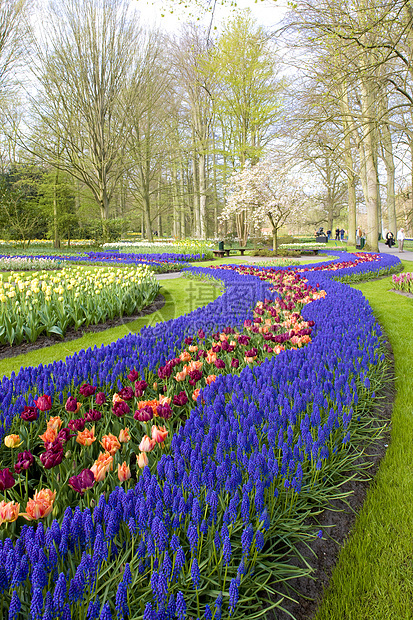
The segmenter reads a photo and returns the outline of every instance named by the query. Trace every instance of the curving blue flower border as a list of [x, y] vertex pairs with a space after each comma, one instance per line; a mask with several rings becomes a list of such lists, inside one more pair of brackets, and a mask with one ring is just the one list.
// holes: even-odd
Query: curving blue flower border
[[[127, 545], [135, 544], [143, 572], [152, 566], [152, 575], [145, 602], [145, 618], [164, 618], [168, 608], [174, 618], [176, 599], [182, 613], [191, 603], [167, 576], [166, 556], [173, 556], [178, 576], [190, 566], [195, 595], [203, 576], [194, 560], [202, 536], [207, 541], [214, 531], [214, 545], [223, 545], [224, 553], [231, 555], [230, 535], [242, 550], [242, 567], [272, 537], [271, 522], [278, 495], [290, 491], [300, 494], [311, 477], [349, 438], [360, 382], [369, 388], [369, 371], [382, 359], [381, 330], [363, 294], [333, 279], [345, 275], [392, 267], [400, 262], [396, 256], [380, 255], [376, 261], [335, 270], [322, 270], [329, 263], [312, 266], [302, 273], [311, 284], [327, 291], [327, 298], [314, 301], [303, 309], [303, 318], [315, 321], [311, 346], [295, 351], [289, 350], [235, 376], [223, 375], [204, 389], [186, 424], [173, 439], [170, 454], [160, 459], [155, 476], [146, 468], [132, 491], [118, 487], [106, 500], [103, 495], [93, 512], [67, 509], [61, 524], [56, 521], [49, 528], [25, 526], [18, 541], [0, 543], [0, 588], [14, 606], [28, 600], [33, 618], [44, 611], [51, 600], [62, 610], [76, 604], [78, 590], [95, 582], [100, 568], [116, 561], [120, 539]], [[201, 328], [208, 332], [221, 330], [228, 325], [241, 328], [257, 301], [274, 297], [269, 284], [252, 275], [243, 275], [230, 271], [191, 267], [192, 272], [219, 277], [225, 284], [225, 293], [214, 302], [187, 315], [127, 336], [108, 346], [80, 352], [62, 362], [25, 369], [0, 382], [2, 434], [25, 403], [33, 403], [33, 393], [50, 395], [63, 401], [67, 391], [87, 380], [94, 385], [117, 388], [130, 368], [154, 370], [181, 347], [184, 338]], [[232, 572], [226, 599], [231, 614], [236, 606], [243, 573], [239, 565]], [[121, 611], [130, 581], [126, 569], [117, 586], [116, 609]], [[349, 253], [335, 252], [335, 265], [353, 258]], [[57, 577], [56, 568], [63, 560], [66, 570]], [[93, 613], [90, 618], [99, 618], [100, 604]], [[110, 619], [108, 604], [101, 613]], [[288, 269], [294, 271], [306, 269], [302, 266]]]

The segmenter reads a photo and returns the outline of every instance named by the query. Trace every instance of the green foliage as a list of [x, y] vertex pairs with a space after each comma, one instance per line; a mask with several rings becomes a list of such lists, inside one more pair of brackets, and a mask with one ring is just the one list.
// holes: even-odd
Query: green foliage
[[16, 166], [0, 176], [0, 223], [1, 233], [3, 237], [21, 240], [23, 244], [32, 237], [43, 237], [46, 227], [46, 219], [42, 211], [39, 207], [38, 188], [39, 181], [42, 176], [42, 171], [34, 166]]

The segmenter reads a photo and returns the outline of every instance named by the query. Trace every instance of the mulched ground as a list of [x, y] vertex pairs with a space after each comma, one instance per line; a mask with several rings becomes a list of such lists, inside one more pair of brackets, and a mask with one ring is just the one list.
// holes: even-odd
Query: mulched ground
[[[341, 487], [344, 492], [351, 491], [351, 495], [346, 500], [347, 504], [342, 501], [336, 501], [332, 503], [333, 509], [325, 510], [317, 519], [312, 521], [315, 533], [322, 528], [323, 534], [322, 540], [316, 537], [310, 547], [311, 551], [303, 544], [297, 549], [307, 560], [313, 570], [311, 577], [304, 577], [289, 581], [289, 589], [284, 591], [288, 596], [292, 596], [296, 602], [286, 600], [281, 604], [290, 614], [276, 610], [268, 614], [267, 620], [291, 620], [291, 615], [297, 620], [310, 620], [315, 614], [329, 581], [341, 547], [345, 544], [365, 499], [367, 491], [377, 472], [390, 440], [390, 423], [383, 435], [375, 442], [368, 446], [368, 456], [359, 462], [369, 463], [370, 467], [367, 471], [368, 479], [363, 481], [351, 481]], [[394, 379], [394, 358], [390, 345], [386, 344], [389, 365], [388, 379], [377, 401], [377, 410], [375, 414], [383, 424], [390, 421], [395, 396]], [[303, 565], [298, 562], [291, 562], [298, 567]]]
[[69, 328], [63, 339], [57, 335], [41, 335], [36, 342], [32, 343], [23, 342], [23, 344], [10, 346], [8, 345], [0, 345], [0, 360], [15, 357], [39, 349], [61, 343], [77, 339], [88, 333], [95, 333], [132, 322], [141, 317], [155, 312], [161, 309], [165, 303], [165, 298], [159, 293], [153, 302], [138, 313], [130, 316], [125, 316], [109, 320], [104, 323], [100, 323], [96, 325], [84, 326], [77, 330], [73, 327]]

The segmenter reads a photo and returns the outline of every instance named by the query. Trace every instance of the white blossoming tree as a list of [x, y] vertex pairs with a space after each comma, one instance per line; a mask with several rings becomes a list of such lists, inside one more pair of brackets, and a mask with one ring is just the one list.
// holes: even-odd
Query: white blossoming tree
[[304, 193], [299, 188], [296, 180], [290, 177], [287, 170], [268, 160], [264, 160], [241, 171], [232, 175], [228, 189], [230, 193], [220, 218], [222, 222], [235, 218], [239, 241], [244, 248], [251, 231], [261, 226], [268, 219], [272, 227], [273, 249], [277, 253], [277, 237], [279, 229], [289, 220], [291, 223], [302, 215], [305, 198]]

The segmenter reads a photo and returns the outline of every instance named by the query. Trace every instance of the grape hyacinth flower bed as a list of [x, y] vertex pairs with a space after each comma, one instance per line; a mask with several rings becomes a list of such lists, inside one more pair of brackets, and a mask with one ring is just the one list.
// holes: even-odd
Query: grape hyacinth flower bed
[[[285, 269], [230, 266], [219, 270], [218, 276], [225, 284], [225, 293], [212, 303], [178, 319], [130, 335], [106, 347], [85, 351], [49, 366], [24, 369], [1, 383], [0, 397], [2, 428], [0, 487], [4, 496], [0, 508], [3, 538], [0, 548], [1, 611], [7, 618], [86, 618], [91, 619], [238, 618], [265, 615], [262, 590], [272, 595], [270, 606], [281, 605], [276, 584], [298, 574], [288, 562], [297, 542], [314, 535], [303, 523], [313, 506], [325, 506], [349, 464], [357, 435], [369, 425], [370, 405], [385, 366], [381, 330], [362, 294], [332, 279], [359, 269], [389, 268], [399, 263], [398, 257], [377, 255], [373, 259], [338, 253], [337, 260], [321, 269], [306, 267]], [[193, 273], [217, 274], [216, 269], [193, 268]]]
[[[204, 255], [199, 253], [191, 254], [165, 253], [126, 253], [105, 251], [107, 252], [89, 252], [78, 260], [82, 261], [106, 263], [139, 264], [143, 263], [151, 265], [180, 263], [185, 264], [188, 262], [194, 262], [204, 260]], [[74, 260], [71, 256], [68, 260]]]

